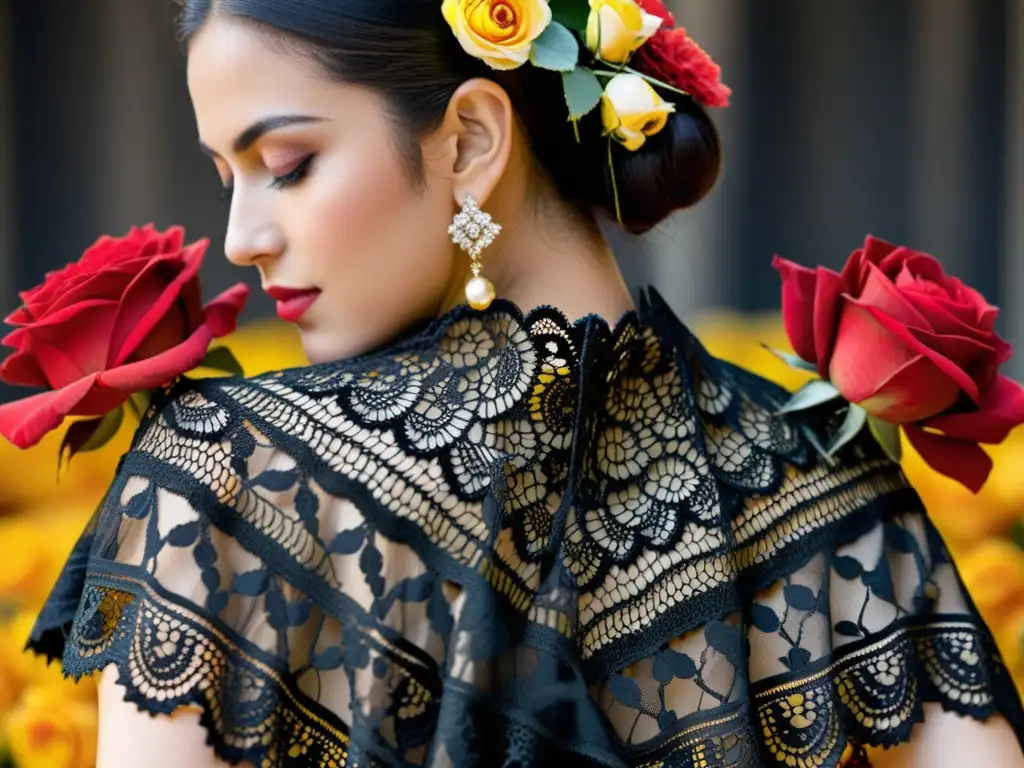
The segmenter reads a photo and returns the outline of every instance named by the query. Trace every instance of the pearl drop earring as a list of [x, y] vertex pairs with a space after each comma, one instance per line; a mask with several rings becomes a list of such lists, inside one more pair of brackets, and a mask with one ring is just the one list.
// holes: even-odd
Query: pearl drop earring
[[483, 249], [491, 245], [501, 230], [501, 226], [493, 222], [492, 217], [480, 209], [478, 203], [472, 195], [466, 195], [459, 212], [455, 216], [448, 230], [453, 242], [470, 255], [472, 278], [466, 283], [465, 292], [467, 301], [472, 308], [479, 310], [486, 309], [496, 296], [494, 284], [480, 274], [482, 268], [480, 257]]

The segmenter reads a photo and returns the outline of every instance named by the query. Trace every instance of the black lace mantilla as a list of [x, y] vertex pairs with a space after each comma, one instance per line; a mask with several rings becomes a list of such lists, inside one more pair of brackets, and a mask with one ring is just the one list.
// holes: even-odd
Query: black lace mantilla
[[613, 327], [593, 316], [571, 323], [549, 307], [524, 314], [500, 300], [484, 313], [459, 308], [381, 351], [358, 358], [248, 378], [180, 382], [155, 403], [40, 618], [31, 643], [77, 677], [115, 663], [130, 700], [155, 713], [196, 704], [222, 758], [273, 766], [835, 766], [846, 744], [894, 744], [907, 739], [927, 700], [980, 719], [999, 711], [1022, 733], [1024, 716], [992, 640], [965, 593], [943, 545], [902, 473], [866, 440], [848, 446], [833, 467], [819, 464], [811, 447], [838, 414], [775, 416], [785, 391], [709, 356], [654, 293]]

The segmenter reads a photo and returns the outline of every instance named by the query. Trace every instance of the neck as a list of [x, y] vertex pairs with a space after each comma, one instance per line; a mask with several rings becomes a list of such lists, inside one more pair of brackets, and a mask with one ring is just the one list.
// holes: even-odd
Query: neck
[[[606, 241], [597, 226], [591, 223], [579, 223], [555, 213], [559, 208], [528, 204], [517, 221], [506, 223], [494, 246], [482, 256], [482, 274], [494, 283], [498, 296], [510, 300], [525, 312], [540, 305], [550, 305], [562, 311], [570, 321], [591, 314], [599, 315], [612, 324], [634, 306], [629, 290]], [[468, 260], [460, 253], [460, 274], [454, 278], [449, 306], [463, 302], [463, 287], [468, 276]]]

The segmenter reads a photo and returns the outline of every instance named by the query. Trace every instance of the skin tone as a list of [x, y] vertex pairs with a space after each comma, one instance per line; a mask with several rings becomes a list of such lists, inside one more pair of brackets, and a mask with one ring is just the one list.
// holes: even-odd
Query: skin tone
[[[287, 54], [243, 22], [215, 17], [192, 39], [187, 75], [201, 142], [232, 198], [225, 250], [232, 264], [258, 269], [263, 286], [320, 290], [318, 299], [298, 322], [306, 355], [313, 363], [347, 357], [375, 348], [420, 317], [435, 316], [463, 302], [463, 288], [469, 277], [469, 258], [450, 244], [446, 228], [464, 197], [471, 193], [504, 229], [495, 244], [483, 254], [484, 271], [502, 295], [525, 310], [541, 304], [557, 305], [571, 320], [593, 312], [613, 322], [633, 305], [631, 297], [608, 247], [593, 223], [578, 221], [535, 172], [504, 90], [487, 80], [467, 81], [453, 96], [439, 128], [421, 141], [427, 175], [423, 185], [412, 183], [396, 149], [393, 126], [379, 97], [366, 90], [333, 82], [302, 58]], [[208, 745], [196, 710], [184, 709], [169, 717], [152, 717], [124, 701], [114, 666], [101, 676], [98, 768], [224, 767]], [[967, 764], [1024, 768], [1024, 761], [1008, 724], [997, 716], [981, 724], [926, 705], [927, 718], [908, 745], [888, 752], [886, 766], [958, 767]]]

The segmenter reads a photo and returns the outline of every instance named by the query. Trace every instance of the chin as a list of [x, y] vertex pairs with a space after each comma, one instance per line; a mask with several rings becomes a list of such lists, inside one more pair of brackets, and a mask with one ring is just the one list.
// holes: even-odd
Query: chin
[[325, 334], [311, 329], [301, 331], [301, 343], [305, 357], [312, 364], [326, 363], [357, 356], [371, 349], [373, 345], [369, 340], [335, 335]]

